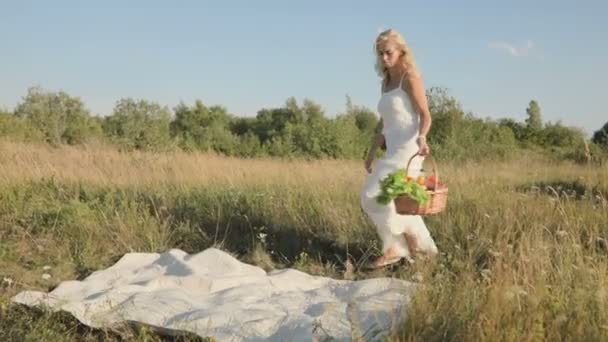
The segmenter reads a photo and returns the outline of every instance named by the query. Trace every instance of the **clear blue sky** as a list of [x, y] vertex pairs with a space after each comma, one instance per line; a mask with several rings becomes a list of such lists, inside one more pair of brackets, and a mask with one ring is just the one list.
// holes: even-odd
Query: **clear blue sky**
[[208, 105], [221, 104], [237, 116], [253, 116], [260, 108], [281, 106], [290, 95], [300, 100], [310, 98], [322, 105], [329, 117], [344, 110], [345, 95], [349, 93], [354, 103], [375, 109], [379, 94], [379, 81], [373, 69], [372, 41], [380, 30], [392, 27], [402, 32], [411, 46], [427, 87], [438, 86], [447, 87], [466, 109], [481, 117], [525, 119], [525, 108], [532, 98], [540, 103], [544, 121], [557, 121], [583, 128], [590, 134], [608, 121], [608, 111], [605, 106], [608, 75], [608, 2], [604, 1], [439, 1], [399, 1], [383, 2], [361, 1], [129, 1], [0, 1], [0, 106], [10, 110], [20, 101], [30, 86], [38, 85], [51, 90], [63, 90], [82, 99], [94, 114], [109, 115], [116, 101], [123, 97], [144, 98], [172, 108], [181, 101], [191, 104], [198, 98]]

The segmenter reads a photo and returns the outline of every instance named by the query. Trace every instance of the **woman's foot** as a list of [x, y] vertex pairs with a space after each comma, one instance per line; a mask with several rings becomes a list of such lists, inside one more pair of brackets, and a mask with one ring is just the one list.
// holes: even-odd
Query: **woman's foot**
[[385, 255], [382, 255], [366, 265], [367, 270], [368, 269], [377, 269], [390, 265], [394, 264], [399, 262], [403, 257], [397, 256], [390, 257]]
[[383, 255], [375, 259], [366, 265], [366, 269], [376, 269], [384, 267], [393, 264], [398, 263], [403, 257], [399, 255], [395, 252], [394, 247], [387, 250]]

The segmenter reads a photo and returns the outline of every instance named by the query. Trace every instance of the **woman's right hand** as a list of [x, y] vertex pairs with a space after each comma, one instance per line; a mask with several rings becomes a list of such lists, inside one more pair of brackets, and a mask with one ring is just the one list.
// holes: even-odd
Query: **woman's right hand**
[[365, 161], [364, 162], [364, 167], [367, 172], [370, 173], [372, 172], [372, 165], [376, 151], [376, 150], [379, 146], [381, 147], [385, 146], [385, 139], [383, 134], [382, 133], [379, 133], [375, 134], [372, 140], [372, 144], [369, 151], [368, 150], [368, 155]]
[[367, 158], [364, 163], [365, 170], [369, 173], [373, 172], [372, 171], [372, 167], [373, 159], [371, 158]]

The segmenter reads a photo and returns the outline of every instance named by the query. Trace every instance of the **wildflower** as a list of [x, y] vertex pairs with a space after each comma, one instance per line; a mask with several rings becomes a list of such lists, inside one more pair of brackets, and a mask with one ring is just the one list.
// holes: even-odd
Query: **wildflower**
[[8, 286], [11, 286], [13, 282], [13, 279], [12, 278], [4, 277], [3, 280], [3, 282], [8, 284]]

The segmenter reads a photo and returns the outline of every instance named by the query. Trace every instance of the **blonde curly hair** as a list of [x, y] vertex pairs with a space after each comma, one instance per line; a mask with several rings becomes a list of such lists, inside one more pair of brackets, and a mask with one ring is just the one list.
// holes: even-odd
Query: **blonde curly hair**
[[418, 74], [413, 54], [400, 33], [394, 29], [389, 29], [380, 33], [375, 40], [374, 49], [376, 58], [375, 69], [379, 76], [382, 77], [383, 82], [388, 82], [390, 78], [387, 68], [383, 64], [381, 55], [379, 55], [380, 48], [382, 44], [390, 40], [394, 42], [398, 47], [398, 49], [401, 53], [400, 62], [404, 68], [405, 71], [408, 76], [417, 76]]

